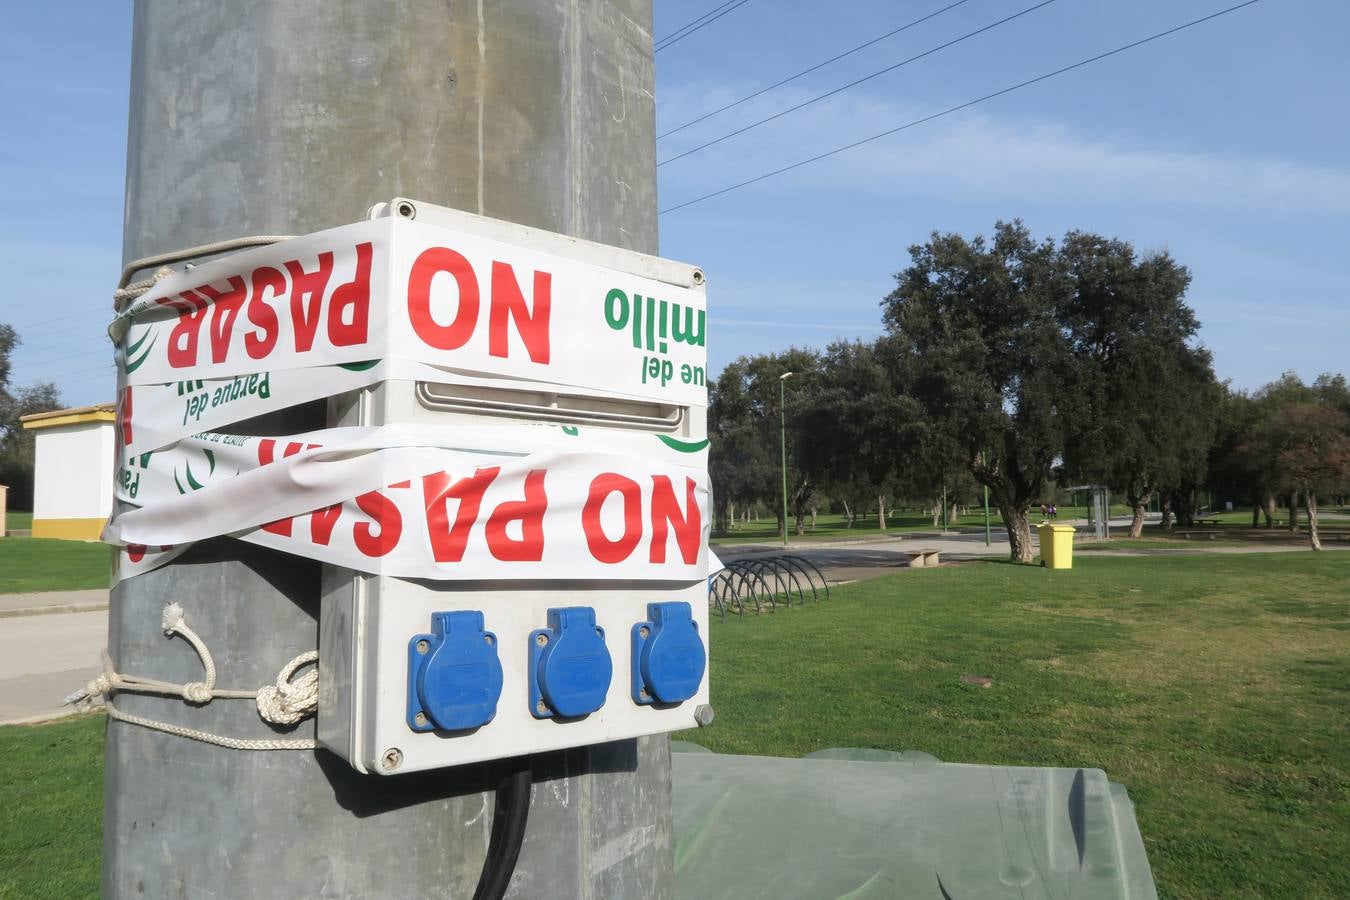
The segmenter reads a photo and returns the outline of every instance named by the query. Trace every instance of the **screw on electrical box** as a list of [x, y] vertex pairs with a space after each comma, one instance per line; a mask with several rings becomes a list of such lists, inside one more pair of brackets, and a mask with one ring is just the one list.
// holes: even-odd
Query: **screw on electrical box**
[[391, 771], [397, 769], [401, 764], [403, 760], [403, 755], [401, 750], [397, 748], [390, 748], [383, 753], [382, 758], [382, 764], [384, 768]]
[[543, 700], [539, 700], [536, 704], [536, 708], [539, 714], [543, 715], [548, 712], [547, 706]]
[[714, 718], [714, 710], [709, 704], [701, 704], [695, 710], [695, 721], [701, 727], [705, 727], [711, 724]]
[[535, 642], [537, 646], [542, 647], [546, 646], [549, 640], [546, 634], [541, 633], [535, 636]]
[[650, 629], [646, 626], [641, 626], [639, 631], [640, 636], [645, 639], [650, 636]]
[[416, 725], [420, 727], [426, 727], [428, 720], [424, 712], [417, 712], [414, 718]]
[[703, 271], [696, 268], [693, 273], [692, 280], [695, 285], [700, 285], [704, 283], [705, 277]]
[[495, 644], [494, 636], [489, 634], [485, 634], [484, 637], [485, 643], [490, 646]]
[[426, 654], [429, 649], [429, 643], [425, 640], [418, 640], [415, 646], [417, 653], [422, 654]]
[[640, 689], [640, 696], [645, 700], [650, 699], [650, 692], [645, 688]]
[[407, 201], [400, 201], [397, 207], [397, 212], [399, 216], [410, 219], [415, 219], [416, 215], [416, 209], [414, 205]]

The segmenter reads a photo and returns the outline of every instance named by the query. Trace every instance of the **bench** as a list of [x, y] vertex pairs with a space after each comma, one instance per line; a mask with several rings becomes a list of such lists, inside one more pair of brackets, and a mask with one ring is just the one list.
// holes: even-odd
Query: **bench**
[[1217, 531], [1199, 530], [1191, 530], [1189, 531], [1179, 531], [1175, 534], [1184, 539], [1189, 539], [1193, 536], [1197, 538], [1206, 537], [1210, 540], [1215, 540], [1221, 532]]
[[1201, 526], [1209, 525], [1216, 526], [1220, 525], [1220, 520], [1216, 518], [1209, 518], [1207, 519], [1196, 519], [1195, 522]]
[[1350, 531], [1323, 531], [1319, 529], [1319, 538], [1338, 541], [1350, 541]]
[[909, 558], [909, 567], [913, 568], [926, 567], [936, 567], [940, 565], [940, 551], [936, 549], [918, 549], [920, 550], [904, 551]]

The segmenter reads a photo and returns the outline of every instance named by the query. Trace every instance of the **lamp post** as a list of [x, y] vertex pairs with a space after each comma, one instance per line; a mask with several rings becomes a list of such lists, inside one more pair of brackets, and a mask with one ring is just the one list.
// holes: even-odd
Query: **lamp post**
[[795, 373], [789, 371], [780, 376], [780, 437], [783, 513], [783, 543], [786, 547], [788, 543], [788, 513], [787, 490], [786, 451], [785, 424], [785, 381]]

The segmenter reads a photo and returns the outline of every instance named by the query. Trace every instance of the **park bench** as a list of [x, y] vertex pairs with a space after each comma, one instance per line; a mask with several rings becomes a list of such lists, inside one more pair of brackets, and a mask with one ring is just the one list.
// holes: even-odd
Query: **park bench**
[[913, 568], [922, 567], [936, 567], [940, 565], [940, 551], [936, 549], [919, 549], [904, 552], [909, 558], [909, 567]]
[[1339, 541], [1350, 541], [1350, 531], [1323, 531], [1319, 529], [1319, 537], [1325, 539]]
[[1209, 525], [1216, 526], [1220, 525], [1220, 520], [1216, 518], [1203, 518], [1194, 520], [1201, 526]]
[[1209, 530], [1190, 530], [1188, 531], [1177, 531], [1176, 535], [1184, 539], [1189, 539], [1193, 536], [1197, 538], [1205, 537], [1214, 541], [1221, 532]]

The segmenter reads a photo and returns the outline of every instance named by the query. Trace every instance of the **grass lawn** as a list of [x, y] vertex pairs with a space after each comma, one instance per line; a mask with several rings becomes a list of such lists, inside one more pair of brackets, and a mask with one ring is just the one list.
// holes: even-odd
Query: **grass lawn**
[[[831, 745], [925, 750], [946, 761], [1018, 765], [1099, 767], [1129, 788], [1162, 896], [1191, 898], [1350, 898], [1350, 552], [1188, 557], [1082, 558], [1067, 572], [991, 561], [906, 573], [837, 588], [832, 600], [712, 626], [714, 725], [680, 736], [722, 752], [795, 756]], [[99, 869], [101, 719], [91, 718], [38, 727], [0, 728], [0, 755], [8, 767], [0, 785], [0, 896], [93, 897]], [[960, 683], [963, 674], [992, 675], [990, 689]]]
[[107, 545], [91, 542], [9, 537], [0, 540], [0, 593], [9, 593], [85, 589], [106, 587], [110, 584], [111, 550]]
[[[1076, 541], [1074, 545], [1075, 550], [1093, 550], [1124, 551], [1128, 550], [1199, 551], [1221, 547], [1233, 547], [1252, 548], [1254, 541], [1244, 540], [1237, 536], [1217, 539], [1186, 539], [1174, 534], [1169, 534], [1159, 531], [1145, 530], [1145, 536], [1137, 539], [1126, 537], [1114, 537], [1108, 541], [1096, 541], [1090, 540]], [[1299, 543], [1303, 546], [1307, 545], [1306, 535]], [[1279, 543], [1293, 543], [1290, 541], [1282, 541]]]
[[11, 726], [0, 728], [0, 756], [4, 761], [4, 776], [0, 778], [0, 864], [0, 898], [93, 898], [99, 896], [102, 798], [103, 715], [97, 714], [37, 727]]
[[[837, 589], [834, 600], [713, 626], [713, 703], [718, 714], [712, 727], [681, 736], [721, 752], [796, 756], [831, 745], [925, 750], [943, 760], [995, 764], [1099, 767], [1129, 788], [1163, 897], [1260, 898], [1350, 898], [1350, 552], [1193, 557], [1083, 558], [1068, 572], [990, 562], [906, 573]], [[962, 674], [991, 675], [995, 684], [986, 689], [960, 683]]]
[[5, 526], [6, 530], [31, 530], [32, 512], [12, 511], [6, 511], [5, 518]]

